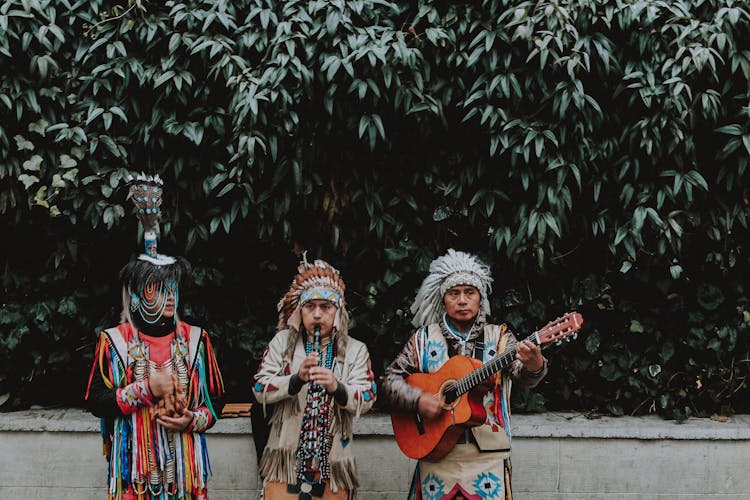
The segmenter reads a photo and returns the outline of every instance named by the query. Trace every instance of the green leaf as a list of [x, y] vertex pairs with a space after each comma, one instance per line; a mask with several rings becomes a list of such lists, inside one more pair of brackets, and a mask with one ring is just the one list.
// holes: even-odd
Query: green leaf
[[62, 154], [59, 159], [59, 164], [60, 168], [65, 169], [67, 169], [72, 168], [76, 166], [78, 162], [73, 158], [66, 154]]
[[17, 150], [21, 151], [26, 150], [32, 151], [35, 149], [33, 143], [27, 140], [21, 135], [14, 136], [17, 146]]
[[330, 9], [326, 19], [326, 29], [329, 35], [333, 35], [336, 31], [339, 25], [341, 18], [340, 13], [336, 10]]
[[18, 176], [18, 180], [22, 182], [24, 184], [24, 188], [28, 190], [32, 185], [38, 182], [39, 182], [39, 178], [35, 176], [26, 174], [22, 174]]
[[158, 88], [159, 87], [166, 82], [174, 78], [175, 76], [175, 72], [171, 70], [169, 70], [159, 76], [154, 82], [154, 89]]
[[45, 119], [41, 119], [36, 122], [29, 123], [28, 129], [30, 132], [34, 132], [44, 137], [46, 133], [46, 130], [49, 124]]
[[128, 121], [127, 117], [124, 112], [120, 107], [114, 106], [109, 108], [109, 112], [117, 116], [125, 123], [129, 122]]
[[38, 155], [34, 155], [28, 160], [23, 162], [23, 169], [27, 171], [41, 171], [42, 157]]
[[54, 173], [53, 178], [51, 185], [52, 188], [62, 188], [65, 186], [65, 182], [60, 175], [61, 174], [55, 174]]
[[385, 248], [385, 254], [388, 260], [393, 263], [398, 263], [402, 261], [408, 257], [408, 250], [402, 247], [396, 248]]
[[707, 284], [703, 284], [698, 287], [696, 298], [699, 304], [705, 309], [711, 311], [716, 310], [725, 300], [725, 296], [721, 289], [713, 285]]
[[437, 222], [442, 221], [448, 219], [452, 215], [452, 211], [447, 207], [443, 206], [439, 206], [434, 210], [432, 219]]
[[219, 198], [225, 195], [231, 191], [233, 190], [236, 185], [235, 183], [231, 182], [229, 182], [221, 189], [217, 195]]
[[77, 179], [77, 175], [79, 171], [77, 168], [73, 168], [68, 170], [62, 175], [62, 179], [64, 179], [70, 181], [74, 181]]
[[743, 129], [740, 125], [736, 124], [730, 124], [732, 125], [727, 125], [717, 128], [715, 132], [736, 136], [743, 136]]
[[600, 347], [600, 337], [599, 332], [595, 331], [590, 334], [586, 336], [585, 345], [587, 351], [591, 354], [595, 354], [599, 351]]
[[672, 264], [669, 269], [671, 275], [673, 279], [679, 279], [681, 276], [683, 271], [682, 266], [681, 266], [677, 264]]
[[634, 319], [631, 319], [629, 329], [631, 333], [644, 333], [645, 329], [644, 328], [640, 322]]
[[668, 361], [674, 356], [675, 351], [674, 344], [670, 342], [665, 342], [661, 348], [661, 357], [662, 361], [666, 363]]
[[557, 222], [552, 215], [546, 211], [543, 215], [545, 220], [547, 224], [552, 230], [558, 238], [562, 237], [561, 231], [557, 223]]

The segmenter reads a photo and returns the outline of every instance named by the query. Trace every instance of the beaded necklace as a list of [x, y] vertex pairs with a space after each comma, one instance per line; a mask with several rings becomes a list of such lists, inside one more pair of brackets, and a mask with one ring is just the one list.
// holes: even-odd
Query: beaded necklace
[[[303, 493], [311, 492], [313, 485], [317, 485], [330, 478], [330, 466], [328, 460], [331, 444], [330, 437], [327, 432], [329, 427], [332, 395], [328, 394], [323, 386], [311, 383], [308, 389], [305, 408], [300, 433], [298, 449], [296, 453], [297, 469], [297, 477]], [[328, 369], [332, 369], [333, 361], [336, 355], [335, 348], [335, 342], [332, 338], [329, 343], [322, 348], [318, 366], [323, 366]], [[308, 356], [313, 350], [313, 343], [305, 340], [305, 351]], [[320, 471], [320, 476], [315, 480], [315, 474]]]

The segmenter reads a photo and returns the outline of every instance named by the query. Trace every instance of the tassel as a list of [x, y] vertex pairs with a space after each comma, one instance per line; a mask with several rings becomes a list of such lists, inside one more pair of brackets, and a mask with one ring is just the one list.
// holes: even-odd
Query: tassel
[[339, 489], [343, 489], [351, 493], [352, 498], [356, 495], [356, 491], [359, 486], [357, 469], [356, 464], [351, 458], [343, 461], [331, 463], [331, 489], [335, 492]]
[[[101, 335], [97, 344], [94, 358], [88, 380], [87, 388], [84, 399], [89, 400], [91, 386], [97, 365], [106, 387], [111, 390], [114, 386], [113, 382], [115, 379], [112, 372], [112, 355], [107, 356], [108, 352], [112, 349], [104, 335]], [[104, 366], [106, 360], [108, 367], [107, 372], [109, 376], [106, 376]]]
[[297, 483], [296, 472], [296, 451], [288, 449], [272, 449], [266, 448], [263, 453], [260, 464], [258, 469], [261, 476], [266, 481], [272, 482]]
[[209, 387], [210, 393], [219, 396], [224, 392], [224, 383], [215, 355], [210, 339], [208, 335], [204, 335], [205, 347], [205, 354], [206, 362], [208, 365], [209, 371], [208, 375], [209, 381]]

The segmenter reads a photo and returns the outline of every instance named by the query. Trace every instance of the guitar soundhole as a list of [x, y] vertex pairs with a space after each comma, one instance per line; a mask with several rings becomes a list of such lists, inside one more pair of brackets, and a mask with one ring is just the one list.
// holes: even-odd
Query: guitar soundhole
[[439, 389], [438, 395], [443, 405], [443, 409], [449, 411], [455, 408], [459, 401], [455, 389], [449, 389], [456, 381], [455, 379], [446, 379], [441, 385]]

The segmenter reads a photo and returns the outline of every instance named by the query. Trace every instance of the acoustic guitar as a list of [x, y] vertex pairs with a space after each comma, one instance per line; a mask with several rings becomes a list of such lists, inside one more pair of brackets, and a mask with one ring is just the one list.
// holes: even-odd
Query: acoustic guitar
[[[442, 403], [444, 411], [434, 419], [422, 419], [418, 413], [393, 412], [391, 416], [392, 425], [397, 443], [404, 454], [410, 458], [437, 461], [450, 452], [466, 429], [483, 424], [486, 420], [486, 413], [480, 395], [469, 391], [490, 377], [510, 365], [516, 358], [516, 343], [507, 346], [506, 350], [483, 364], [479, 360], [459, 355], [453, 356], [435, 373], [414, 373], [407, 377], [406, 382], [421, 389], [428, 394], [434, 394]], [[583, 317], [578, 312], [571, 312], [551, 322], [525, 339], [543, 348], [558, 344], [576, 337], [583, 324]]]

